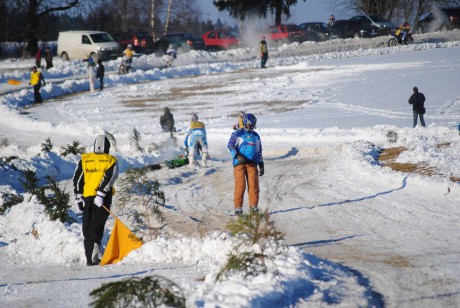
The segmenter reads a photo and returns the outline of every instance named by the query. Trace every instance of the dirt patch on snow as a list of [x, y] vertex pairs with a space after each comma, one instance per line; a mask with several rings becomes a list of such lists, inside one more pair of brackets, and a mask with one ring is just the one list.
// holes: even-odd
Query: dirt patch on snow
[[[393, 170], [402, 172], [411, 173], [416, 173], [429, 176], [439, 175], [442, 176], [448, 176], [452, 182], [456, 182], [460, 181], [460, 177], [452, 175], [447, 175], [440, 172], [434, 167], [430, 166], [426, 163], [422, 162], [418, 163], [400, 163], [396, 161], [403, 152], [408, 149], [404, 147], [396, 147], [394, 148], [383, 149], [380, 154], [379, 159], [380, 164], [384, 166], [389, 167]], [[450, 143], [437, 144], [436, 148], [439, 149], [450, 146]]]

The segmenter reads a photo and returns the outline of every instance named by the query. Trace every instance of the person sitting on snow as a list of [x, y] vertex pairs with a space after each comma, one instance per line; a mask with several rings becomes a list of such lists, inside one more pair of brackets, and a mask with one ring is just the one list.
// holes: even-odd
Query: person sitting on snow
[[208, 147], [206, 135], [205, 125], [201, 122], [198, 121], [198, 116], [195, 114], [193, 114], [191, 120], [190, 128], [188, 133], [185, 139], [184, 144], [186, 148], [189, 152], [189, 165], [195, 165], [195, 156], [199, 149], [201, 149], [202, 165], [203, 167], [207, 167], [208, 151]]

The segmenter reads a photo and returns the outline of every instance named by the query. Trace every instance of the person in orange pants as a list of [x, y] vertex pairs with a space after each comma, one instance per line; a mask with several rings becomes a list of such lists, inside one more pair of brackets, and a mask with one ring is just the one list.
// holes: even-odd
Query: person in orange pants
[[254, 115], [247, 113], [243, 119], [243, 128], [233, 132], [228, 143], [228, 149], [233, 157], [234, 173], [235, 186], [234, 193], [234, 201], [235, 215], [240, 217], [243, 213], [242, 208], [246, 186], [248, 187], [250, 213], [255, 213], [259, 212], [258, 204], [259, 200], [259, 176], [264, 175], [264, 165], [262, 153], [262, 146], [260, 137], [254, 130], [257, 120]]

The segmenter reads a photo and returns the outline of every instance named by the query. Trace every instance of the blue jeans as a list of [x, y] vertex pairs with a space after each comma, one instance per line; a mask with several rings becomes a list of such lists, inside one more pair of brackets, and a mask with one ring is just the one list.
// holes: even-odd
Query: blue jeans
[[265, 68], [266, 63], [268, 59], [268, 53], [263, 53], [261, 57], [261, 67], [264, 68]]
[[415, 128], [417, 124], [417, 118], [420, 117], [420, 122], [423, 127], [425, 127], [425, 123], [424, 119], [423, 114], [416, 111], [413, 111], [413, 127]]

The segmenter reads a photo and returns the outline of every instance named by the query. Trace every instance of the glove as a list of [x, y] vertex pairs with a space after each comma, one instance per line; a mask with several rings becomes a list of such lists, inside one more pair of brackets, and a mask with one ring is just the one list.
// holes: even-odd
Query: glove
[[81, 194], [77, 194], [79, 195], [76, 195], [75, 200], [76, 204], [78, 207], [80, 211], [84, 211], [85, 207], [85, 203], [84, 199], [83, 199]]
[[246, 163], [246, 159], [240, 154], [236, 154], [235, 158], [237, 159], [239, 163]]
[[263, 176], [264, 174], [264, 163], [262, 162], [263, 163], [259, 163], [259, 176]]
[[96, 196], [94, 200], [94, 204], [99, 207], [101, 207], [103, 204], [103, 198], [105, 197], [105, 193], [98, 191]]

